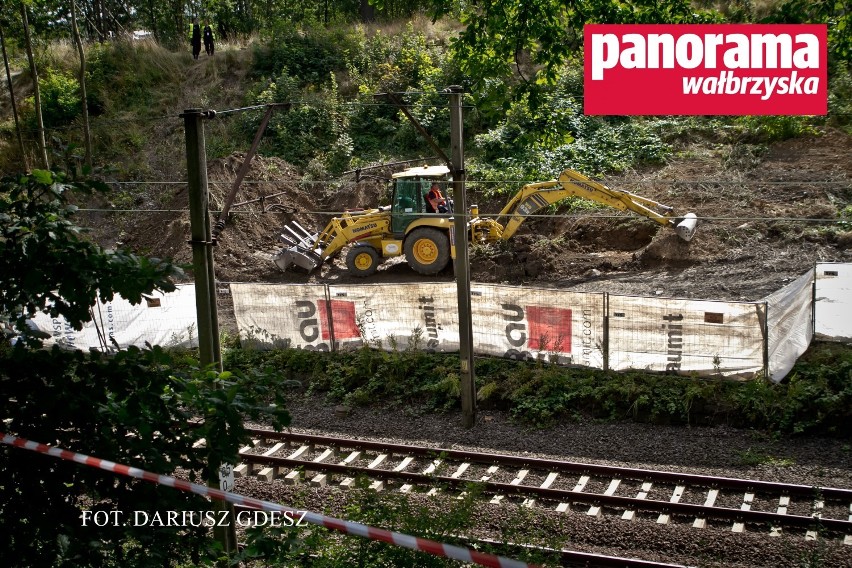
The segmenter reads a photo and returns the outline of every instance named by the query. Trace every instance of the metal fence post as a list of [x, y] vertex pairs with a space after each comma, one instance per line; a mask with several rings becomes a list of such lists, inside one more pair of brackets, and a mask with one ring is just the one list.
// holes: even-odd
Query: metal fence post
[[816, 313], [817, 291], [817, 264], [815, 261], [812, 271], [812, 284], [811, 307], [811, 336], [813, 339], [816, 335]]
[[609, 323], [610, 319], [609, 314], [609, 293], [603, 293], [604, 305], [603, 332], [603, 371], [609, 371], [609, 365], [610, 355], [609, 350]]
[[762, 332], [764, 340], [763, 350], [764, 378], [767, 380], [771, 380], [770, 367], [770, 357], [769, 334], [768, 302], [764, 302], [764, 319]]

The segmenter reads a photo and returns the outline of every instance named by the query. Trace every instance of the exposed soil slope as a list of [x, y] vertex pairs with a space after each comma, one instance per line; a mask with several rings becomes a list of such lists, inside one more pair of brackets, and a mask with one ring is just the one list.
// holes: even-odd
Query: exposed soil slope
[[476, 266], [477, 280], [550, 282], [560, 287], [623, 293], [714, 299], [756, 300], [777, 289], [819, 261], [852, 261], [852, 235], [830, 221], [852, 200], [852, 136], [831, 129], [820, 136], [791, 140], [770, 147], [763, 156], [754, 156], [749, 146], [698, 151], [690, 157], [675, 159], [661, 169], [641, 174], [631, 173], [607, 179], [605, 184], [643, 195], [674, 207], [678, 213], [695, 212], [700, 218], [698, 233], [691, 243], [681, 242], [673, 232], [635, 216], [619, 219], [587, 217], [531, 220], [507, 251], [480, 255]]

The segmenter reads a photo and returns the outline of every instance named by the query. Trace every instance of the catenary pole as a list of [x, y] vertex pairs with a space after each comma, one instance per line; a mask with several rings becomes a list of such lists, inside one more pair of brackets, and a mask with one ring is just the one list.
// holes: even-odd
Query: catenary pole
[[9, 67], [8, 59], [2, 27], [0, 25], [0, 48], [2, 48], [2, 53], [10, 98], [11, 105], [18, 142], [22, 160], [23, 160], [25, 169], [29, 170], [28, 162], [22, 136], [21, 128], [17, 111], [17, 105], [14, 92], [13, 84]]
[[[211, 366], [219, 372], [223, 371], [219, 337], [214, 270], [212, 232], [208, 209], [209, 194], [203, 120], [214, 116], [215, 112], [198, 109], [187, 109], [181, 116], [184, 120], [185, 128], [191, 235], [196, 301], [200, 363], [205, 368]], [[229, 526], [214, 526], [214, 535], [227, 553], [236, 552], [237, 546], [233, 505], [214, 501], [213, 506], [216, 511], [228, 511]], [[219, 488], [219, 479], [210, 479], [208, 483], [213, 487]], [[221, 464], [212, 464], [217, 472]]]
[[462, 109], [463, 87], [451, 85], [448, 89], [449, 97], [451, 149], [451, 157], [453, 181], [454, 211], [455, 273], [456, 277], [459, 318], [461, 396], [463, 426], [467, 428], [473, 427], [476, 421], [475, 376], [473, 361], [473, 342], [471, 308], [468, 224], [468, 209], [466, 201]]

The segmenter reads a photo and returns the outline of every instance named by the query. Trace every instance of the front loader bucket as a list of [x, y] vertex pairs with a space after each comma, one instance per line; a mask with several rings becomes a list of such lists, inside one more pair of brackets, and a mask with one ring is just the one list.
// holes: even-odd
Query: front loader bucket
[[286, 271], [290, 266], [295, 265], [310, 271], [316, 268], [322, 263], [321, 250], [316, 248], [317, 234], [312, 234], [294, 220], [289, 225], [285, 225], [279, 238], [287, 247], [279, 251], [273, 258], [276, 265], [282, 270]]

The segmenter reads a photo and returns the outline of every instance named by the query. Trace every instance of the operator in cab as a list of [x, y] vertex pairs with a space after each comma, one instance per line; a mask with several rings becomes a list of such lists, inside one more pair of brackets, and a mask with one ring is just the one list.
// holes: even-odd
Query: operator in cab
[[427, 213], [446, 213], [447, 211], [446, 201], [441, 193], [439, 184], [434, 181], [429, 191], [425, 196], [426, 206]]

